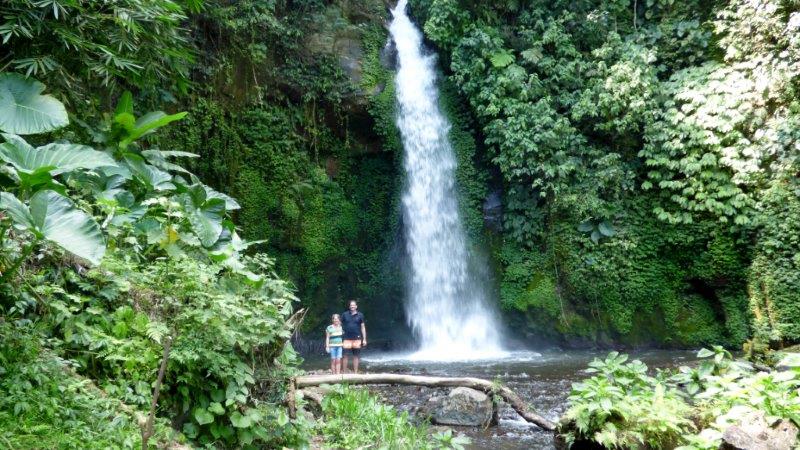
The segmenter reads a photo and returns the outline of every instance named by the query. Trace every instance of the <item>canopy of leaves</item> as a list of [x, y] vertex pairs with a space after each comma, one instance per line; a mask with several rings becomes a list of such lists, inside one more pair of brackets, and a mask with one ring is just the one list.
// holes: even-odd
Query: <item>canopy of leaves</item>
[[186, 3], [170, 0], [124, 0], [111, 3], [102, 0], [70, 1], [9, 0], [0, 3], [0, 51], [4, 56], [3, 67], [44, 80], [52, 86], [69, 93], [73, 98], [90, 99], [94, 89], [103, 86], [113, 89], [137, 87], [145, 91], [163, 95], [183, 90], [187, 87], [189, 66], [193, 59], [188, 33], [181, 25], [186, 19]]

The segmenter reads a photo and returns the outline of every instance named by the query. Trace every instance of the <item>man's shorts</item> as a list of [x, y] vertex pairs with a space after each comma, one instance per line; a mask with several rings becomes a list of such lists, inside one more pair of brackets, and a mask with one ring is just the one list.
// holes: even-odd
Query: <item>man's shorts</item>
[[343, 349], [342, 346], [332, 346], [331, 345], [330, 350], [331, 359], [335, 359], [342, 358]]
[[358, 357], [360, 354], [360, 352], [362, 341], [361, 337], [357, 339], [345, 339], [343, 342], [343, 348], [349, 351], [353, 356]]

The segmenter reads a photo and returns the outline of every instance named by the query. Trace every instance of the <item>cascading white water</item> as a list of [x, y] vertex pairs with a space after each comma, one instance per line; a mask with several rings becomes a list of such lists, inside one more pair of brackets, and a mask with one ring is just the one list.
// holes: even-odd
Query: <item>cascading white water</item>
[[396, 46], [399, 65], [395, 83], [399, 109], [397, 122], [402, 138], [405, 154], [404, 166], [407, 173], [406, 187], [402, 198], [407, 246], [411, 264], [407, 316], [420, 346], [419, 351], [412, 355], [411, 359], [442, 360], [459, 360], [503, 357], [505, 353], [500, 346], [501, 333], [497, 318], [487, 303], [487, 296], [481, 280], [475, 280], [470, 271], [471, 262], [464, 231], [459, 216], [454, 181], [456, 163], [453, 150], [448, 140], [449, 124], [438, 106], [434, 56], [423, 54], [422, 36], [405, 12], [407, 0], [400, 0], [394, 10], [390, 31]]

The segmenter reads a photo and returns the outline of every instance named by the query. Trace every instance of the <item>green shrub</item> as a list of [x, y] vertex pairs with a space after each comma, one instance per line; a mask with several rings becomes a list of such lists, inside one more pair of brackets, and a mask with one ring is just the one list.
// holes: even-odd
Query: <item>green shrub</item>
[[749, 412], [762, 411], [770, 422], [780, 419], [790, 420], [800, 425], [800, 367], [796, 358], [787, 357], [784, 364], [793, 368], [787, 371], [755, 372], [749, 363], [734, 360], [729, 352], [716, 345], [713, 350], [703, 349], [697, 353], [701, 361], [694, 367], [683, 366], [676, 371], [660, 372], [654, 377], [648, 375], [646, 366], [639, 361], [626, 362], [628, 357], [613, 352], [604, 360], [595, 359], [586, 372], [598, 374], [582, 382], [574, 384], [569, 400], [570, 405], [560, 425], [560, 432], [569, 443], [579, 440], [590, 440], [608, 448], [679, 448], [683, 450], [710, 450], [720, 448], [723, 430]]
[[694, 429], [690, 417], [691, 408], [676, 389], [668, 385], [664, 380], [647, 376], [647, 366], [638, 359], [627, 363], [628, 356], [613, 352], [604, 360], [594, 359], [586, 372], [598, 374], [582, 382], [574, 384], [569, 399], [570, 407], [563, 418], [574, 423], [574, 430], [567, 430], [565, 434], [567, 442], [571, 443], [578, 439], [590, 439], [607, 448], [635, 448], [641, 446], [652, 448], [674, 448], [684, 434]]

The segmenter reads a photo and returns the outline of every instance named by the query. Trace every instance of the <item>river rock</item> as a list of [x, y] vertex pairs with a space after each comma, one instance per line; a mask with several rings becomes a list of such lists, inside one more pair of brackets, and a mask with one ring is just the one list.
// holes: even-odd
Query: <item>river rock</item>
[[800, 352], [783, 352], [782, 356], [776, 366], [776, 370], [781, 371], [788, 371], [800, 367]]
[[723, 443], [719, 449], [724, 450], [791, 450], [797, 444], [798, 430], [797, 426], [789, 420], [779, 419], [774, 425], [770, 426], [763, 411], [749, 411], [741, 416], [736, 423], [726, 428], [723, 433]]
[[491, 398], [482, 392], [467, 387], [459, 387], [451, 390], [448, 396], [435, 396], [429, 399], [426, 409], [433, 423], [443, 425], [468, 426], [487, 426], [493, 422], [493, 403]]

